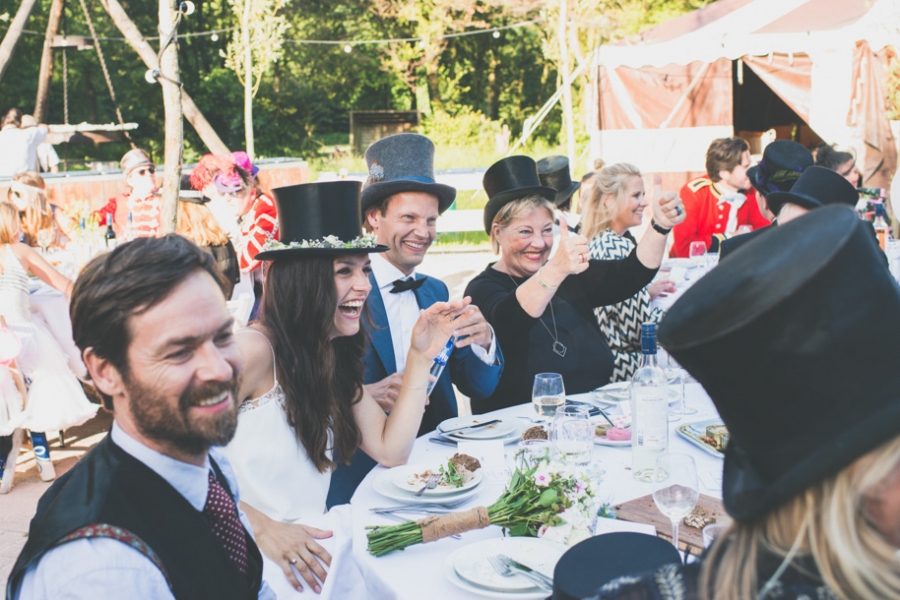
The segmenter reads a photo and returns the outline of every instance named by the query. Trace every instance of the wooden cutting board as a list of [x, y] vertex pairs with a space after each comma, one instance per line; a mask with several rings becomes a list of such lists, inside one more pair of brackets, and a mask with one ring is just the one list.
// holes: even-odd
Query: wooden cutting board
[[[615, 506], [616, 517], [622, 520], [652, 525], [656, 527], [658, 537], [671, 541], [672, 531], [670, 520], [658, 510], [651, 494], [637, 499]], [[687, 525], [682, 521], [679, 528], [679, 549], [697, 555], [701, 554], [704, 549], [702, 530]], [[700, 493], [697, 506], [713, 517], [717, 523], [730, 524], [732, 520], [725, 511], [721, 500]]]

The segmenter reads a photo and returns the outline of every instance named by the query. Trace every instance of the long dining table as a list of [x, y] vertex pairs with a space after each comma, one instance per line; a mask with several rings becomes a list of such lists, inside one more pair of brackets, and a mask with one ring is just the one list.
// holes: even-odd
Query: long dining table
[[[455, 586], [444, 576], [444, 565], [449, 555], [466, 544], [504, 536], [501, 528], [494, 526], [464, 533], [457, 539], [446, 538], [435, 542], [415, 546], [377, 558], [367, 552], [366, 526], [391, 525], [396, 523], [370, 511], [374, 507], [388, 507], [402, 504], [379, 494], [373, 487], [385, 468], [377, 465], [361, 483], [351, 501], [353, 520], [353, 556], [365, 578], [380, 578], [377, 588], [390, 590], [397, 599], [431, 598], [445, 600], [473, 598], [471, 594]], [[711, 401], [699, 384], [689, 382], [685, 387], [687, 405], [698, 411], [670, 423], [669, 452], [685, 453], [694, 457], [697, 467], [700, 493], [721, 499], [721, 477], [723, 460], [700, 449], [676, 433], [677, 427], [686, 423], [717, 418], [717, 413]], [[597, 491], [598, 497], [612, 504], [618, 504], [652, 494], [652, 484], [635, 480], [631, 473], [631, 446], [613, 447], [594, 444], [591, 467], [604, 471]], [[433, 432], [420, 437], [416, 442], [409, 460], [410, 464], [426, 463], [436, 465], [443, 463], [456, 452], [455, 448], [433, 443], [428, 439], [437, 435]], [[493, 477], [487, 476], [471, 499], [454, 510], [461, 510], [493, 504], [503, 492], [505, 481], [495, 473]], [[523, 404], [484, 414], [483, 418], [536, 417], [531, 404]], [[509, 469], [513, 468], [516, 443], [505, 445], [505, 460]], [[595, 404], [593, 393], [567, 396], [573, 400]], [[600, 519], [599, 529], [604, 531], [616, 530], [616, 522]]]

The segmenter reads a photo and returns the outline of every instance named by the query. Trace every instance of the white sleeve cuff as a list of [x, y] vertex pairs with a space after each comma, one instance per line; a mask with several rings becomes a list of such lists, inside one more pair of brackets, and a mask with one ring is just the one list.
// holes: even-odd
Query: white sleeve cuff
[[492, 327], [493, 326], [488, 325], [491, 329], [492, 338], [490, 347], [487, 351], [481, 346], [477, 344], [473, 344], [470, 346], [475, 355], [487, 365], [495, 365], [496, 343], [496, 336]]

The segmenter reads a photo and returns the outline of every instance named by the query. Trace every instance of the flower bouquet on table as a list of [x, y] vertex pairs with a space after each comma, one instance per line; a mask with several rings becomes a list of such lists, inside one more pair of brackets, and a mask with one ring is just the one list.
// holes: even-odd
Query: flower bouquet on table
[[501, 497], [491, 506], [427, 517], [419, 520], [392, 526], [367, 526], [368, 551], [375, 556], [380, 556], [418, 544], [430, 542], [461, 533], [494, 525], [502, 527], [510, 536], [530, 536], [568, 545], [573, 545], [592, 535], [595, 521], [594, 492], [588, 475], [575, 473], [566, 466], [548, 456], [520, 462], [519, 467], [513, 472]]

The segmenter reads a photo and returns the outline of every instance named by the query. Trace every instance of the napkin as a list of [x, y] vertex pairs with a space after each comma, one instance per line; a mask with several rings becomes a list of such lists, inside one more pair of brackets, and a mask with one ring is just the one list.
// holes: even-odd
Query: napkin
[[499, 440], [488, 440], [484, 441], [459, 441], [458, 446], [458, 452], [478, 459], [482, 467], [486, 483], [506, 483], [511, 475], [505, 459], [505, 451], [503, 442]]

